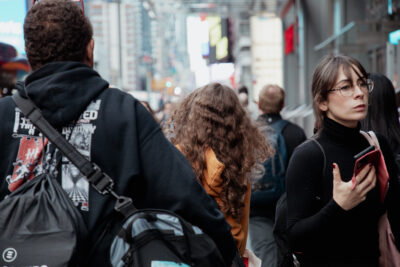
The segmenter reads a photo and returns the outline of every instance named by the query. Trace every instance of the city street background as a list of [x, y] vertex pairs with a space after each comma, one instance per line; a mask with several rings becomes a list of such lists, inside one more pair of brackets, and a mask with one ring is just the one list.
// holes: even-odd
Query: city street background
[[[166, 102], [176, 102], [196, 88], [212, 81], [228, 84], [233, 88], [243, 85], [249, 87], [250, 101], [255, 101], [260, 90], [265, 84], [272, 83], [282, 86], [286, 92], [286, 105], [283, 116], [304, 127], [307, 135], [311, 137], [314, 119], [312, 113], [310, 84], [313, 71], [320, 58], [328, 54], [343, 54], [352, 56], [359, 60], [369, 72], [379, 72], [390, 78], [398, 92], [400, 85], [400, 0], [192, 0], [83, 0], [84, 11], [91, 21], [94, 29], [95, 51], [95, 69], [114, 86], [130, 93], [139, 99], [147, 101], [156, 112]], [[25, 57], [22, 26], [24, 17], [31, 4], [32, 0], [0, 0], [0, 48], [0, 64], [5, 68], [18, 67], [18, 79], [23, 79], [29, 71], [28, 66], [22, 67]], [[17, 52], [6, 59], [12, 49], [4, 44], [12, 45]], [[14, 65], [5, 65], [11, 61]]]

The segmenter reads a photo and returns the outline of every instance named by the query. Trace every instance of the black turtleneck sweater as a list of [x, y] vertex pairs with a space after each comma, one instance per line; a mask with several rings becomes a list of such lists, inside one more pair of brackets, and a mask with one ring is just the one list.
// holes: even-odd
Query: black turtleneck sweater
[[[352, 177], [355, 160], [353, 156], [369, 146], [368, 142], [359, 132], [360, 128], [348, 128], [325, 117], [322, 131], [316, 139], [322, 146], [326, 154], [325, 172], [324, 168], [324, 157], [322, 151], [315, 142], [305, 142], [296, 149], [289, 163], [287, 175], [288, 228], [291, 245], [295, 251], [302, 252], [301, 259], [308, 262], [320, 262], [319, 267], [328, 262], [335, 263], [339, 266], [346, 263], [350, 266], [375, 266], [379, 257], [377, 223], [380, 216], [385, 210], [385, 206], [379, 202], [378, 186], [367, 194], [366, 200], [354, 208], [348, 211], [343, 210], [332, 198], [333, 184], [332, 164], [337, 163], [340, 169], [341, 176], [343, 181], [349, 181]], [[391, 185], [385, 201], [391, 198], [394, 202], [394, 196], [398, 195], [397, 172], [392, 153], [387, 142], [382, 136], [378, 135], [381, 148], [384, 155], [390, 178]], [[389, 214], [397, 223], [397, 215], [393, 212]], [[364, 261], [373, 265], [365, 265]]]

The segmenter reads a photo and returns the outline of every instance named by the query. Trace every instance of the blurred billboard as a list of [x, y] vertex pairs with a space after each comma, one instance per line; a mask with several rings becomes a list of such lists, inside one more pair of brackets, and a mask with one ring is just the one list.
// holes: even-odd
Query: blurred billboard
[[222, 18], [218, 16], [208, 16], [207, 19], [209, 26], [209, 56], [208, 56], [210, 64], [217, 63], [221, 63], [232, 62], [231, 44], [230, 37], [230, 23], [228, 18]]

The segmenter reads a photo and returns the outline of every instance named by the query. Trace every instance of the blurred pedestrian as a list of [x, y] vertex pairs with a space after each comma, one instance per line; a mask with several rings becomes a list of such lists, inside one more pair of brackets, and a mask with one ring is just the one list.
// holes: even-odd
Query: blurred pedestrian
[[306, 138], [304, 131], [297, 125], [281, 118], [280, 112], [284, 106], [285, 93], [283, 89], [277, 85], [268, 84], [262, 88], [259, 94], [259, 100], [258, 104], [261, 115], [256, 120], [259, 129], [274, 148], [275, 152], [274, 156], [264, 162], [265, 172], [262, 178], [253, 182], [253, 188], [251, 197], [249, 235], [250, 239], [250, 247], [257, 256], [261, 258], [263, 267], [273, 267], [277, 266], [279, 255], [273, 232], [276, 202], [285, 191], [285, 178], [287, 165], [290, 158], [295, 147], [302, 143]]
[[374, 82], [374, 89], [370, 94], [367, 117], [361, 121], [361, 128], [367, 131], [371, 130], [379, 133], [386, 137], [396, 157], [398, 163], [400, 164], [400, 128], [399, 115], [396, 104], [396, 96], [393, 84], [386, 76], [376, 73], [370, 73], [369, 78]]
[[147, 109], [156, 121], [158, 121], [158, 120], [155, 115], [155, 113], [148, 102], [146, 101], [140, 101], [143, 106]]
[[241, 85], [237, 87], [237, 92], [239, 100], [239, 101], [242, 106], [246, 111], [246, 112], [250, 118], [254, 121], [257, 119], [258, 114], [258, 110], [257, 106], [254, 102], [254, 101], [249, 100], [249, 94], [248, 89], [245, 85]]
[[161, 127], [162, 128], [167, 127], [165, 126], [169, 123], [167, 122], [170, 117], [174, 107], [173, 103], [169, 101], [165, 101], [167, 102], [164, 102], [162, 108], [159, 112], [158, 116]]
[[216, 83], [211, 83], [192, 92], [177, 108], [171, 118], [174, 125], [172, 142], [179, 147], [193, 168], [197, 179], [203, 186], [207, 193], [215, 199], [228, 222], [232, 227], [231, 232], [242, 255], [245, 251], [248, 229], [249, 212], [251, 188], [249, 177], [257, 162], [272, 154], [271, 148], [257, 129], [251, 122], [240, 104], [234, 91], [227, 86]]
[[[392, 82], [384, 75], [376, 73], [370, 73], [369, 78], [374, 82], [374, 89], [370, 94], [367, 117], [361, 122], [361, 128], [366, 131], [373, 131], [382, 134], [388, 141], [396, 160], [398, 168], [400, 168], [400, 128], [399, 115], [396, 104], [396, 99], [395, 90]], [[389, 239], [393, 238], [391, 227], [379, 225], [379, 241], [381, 254], [379, 260], [380, 267], [400, 267], [400, 253]], [[387, 220], [381, 218], [380, 224], [387, 224]]]
[[383, 204], [380, 200], [380, 194], [377, 185], [376, 168], [367, 163], [355, 177], [353, 182], [354, 156], [371, 145], [360, 132], [360, 122], [367, 114], [369, 93], [373, 88], [373, 84], [362, 65], [356, 59], [346, 56], [328, 56], [321, 60], [314, 72], [312, 82], [312, 93], [315, 118], [316, 142], [306, 142], [296, 148], [289, 163], [287, 174], [288, 231], [290, 243], [298, 258], [302, 267], [313, 266], [328, 266], [377, 267], [379, 254], [378, 239], [378, 220], [386, 209], [397, 241], [400, 236], [397, 228], [400, 227], [398, 207], [400, 196], [396, 164], [388, 142], [383, 136], [377, 135], [390, 177], [390, 187]]

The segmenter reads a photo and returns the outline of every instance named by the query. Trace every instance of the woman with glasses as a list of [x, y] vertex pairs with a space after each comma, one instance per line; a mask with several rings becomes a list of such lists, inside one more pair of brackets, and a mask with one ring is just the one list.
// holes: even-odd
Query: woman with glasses
[[387, 209], [390, 220], [398, 222], [395, 211], [389, 203], [396, 203], [399, 194], [396, 165], [388, 143], [382, 136], [378, 137], [390, 177], [390, 187], [383, 204], [380, 200], [375, 168], [369, 165], [364, 166], [356, 176], [354, 185], [352, 179], [355, 160], [354, 156], [369, 146], [368, 140], [360, 133], [360, 121], [365, 118], [368, 108], [368, 97], [373, 88], [373, 84], [362, 65], [355, 59], [345, 56], [327, 56], [319, 63], [313, 74], [312, 87], [313, 106], [316, 120], [314, 141], [305, 142], [296, 149], [289, 163], [287, 174], [288, 233], [291, 246], [302, 266], [374, 267], [378, 266], [379, 251], [378, 240], [378, 220]]

